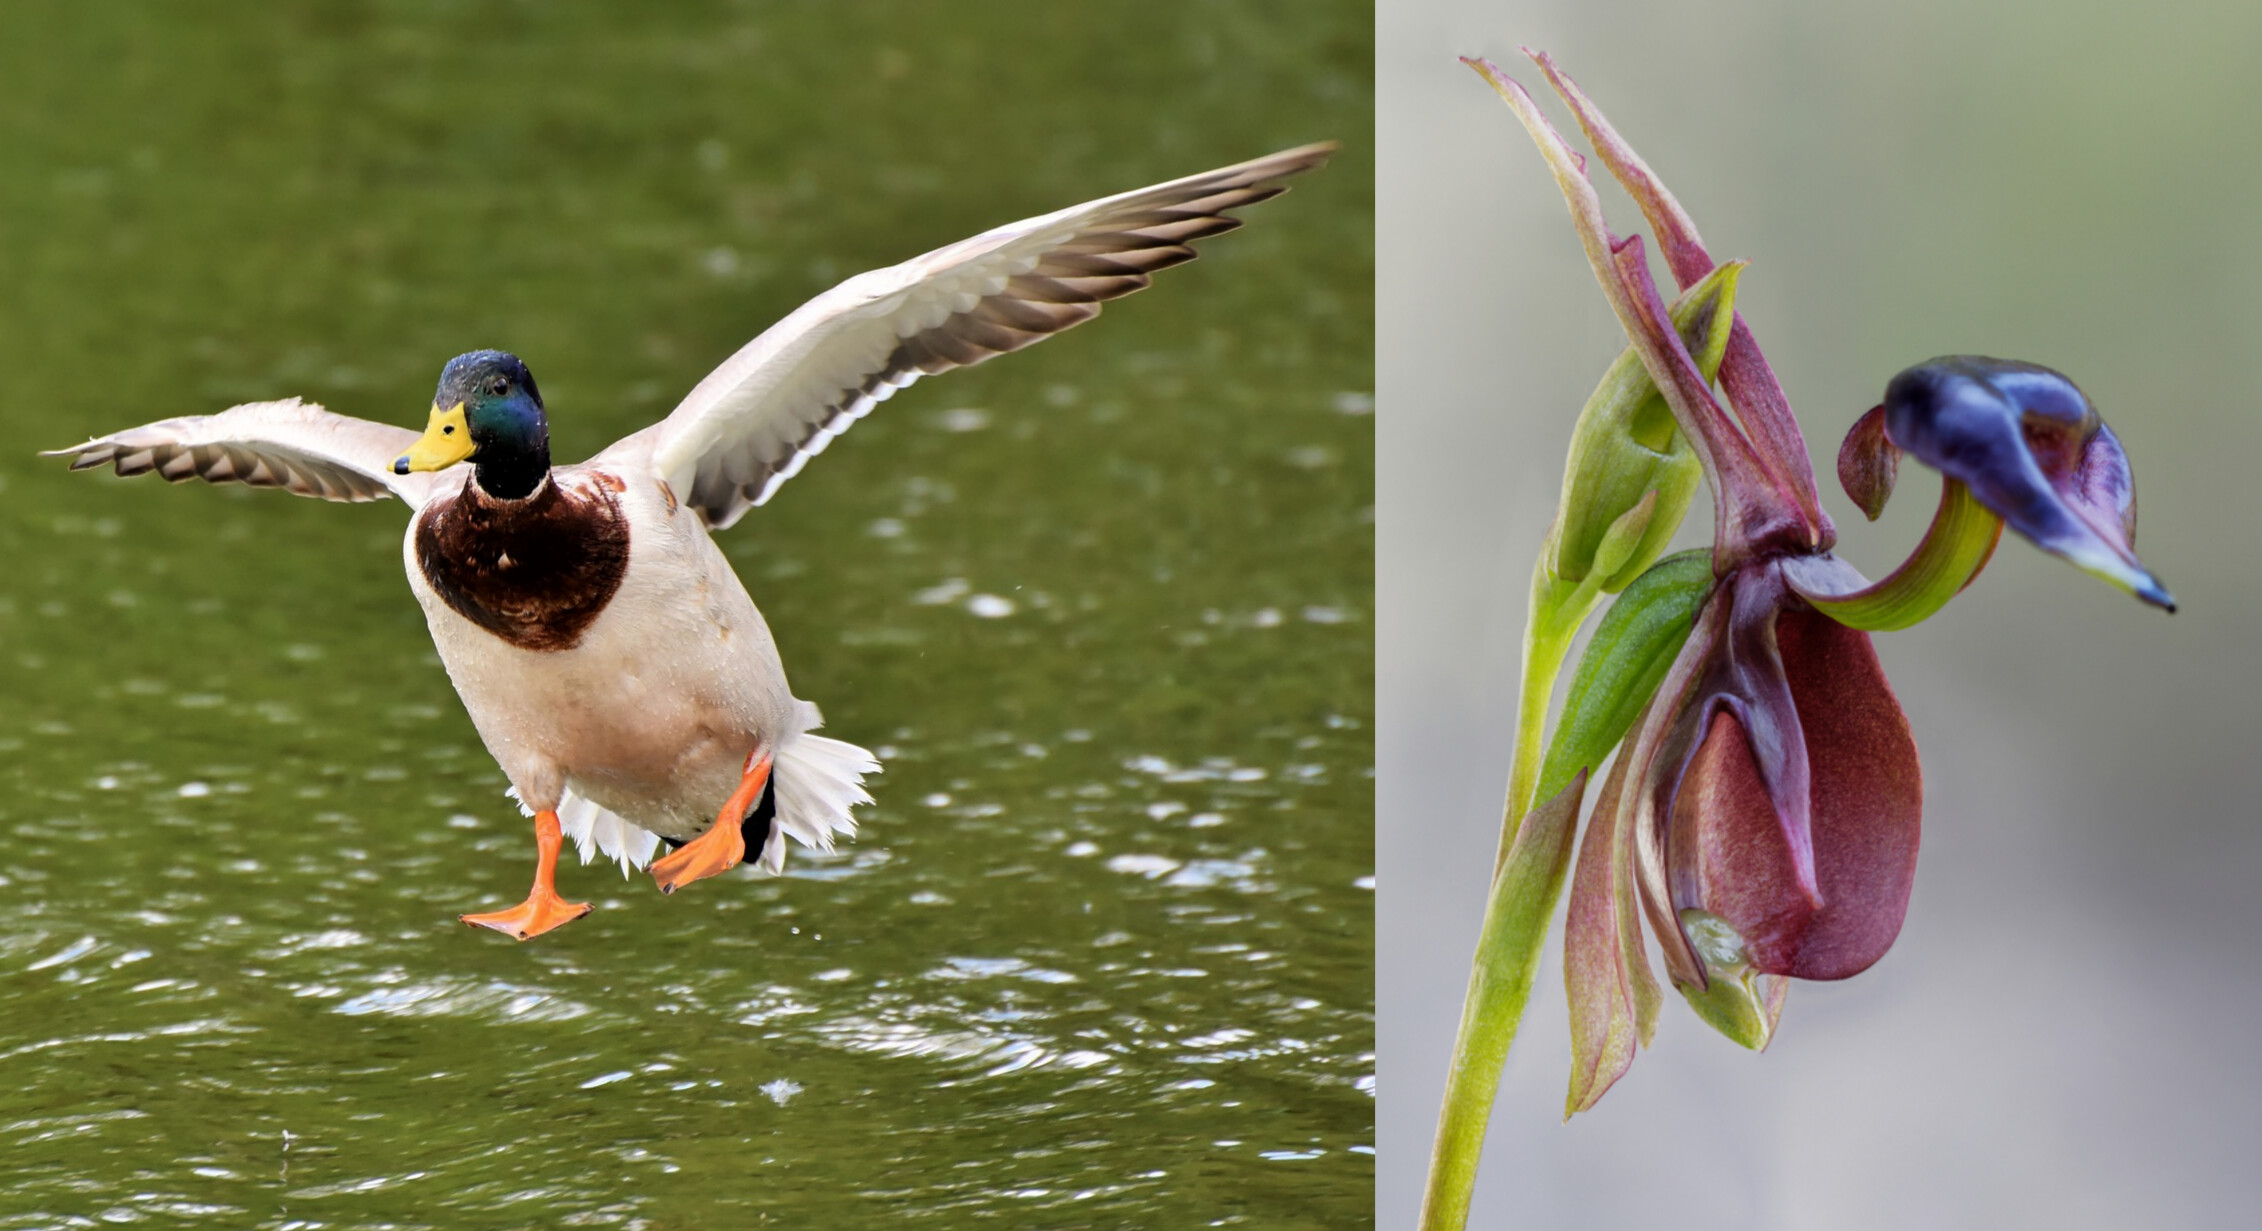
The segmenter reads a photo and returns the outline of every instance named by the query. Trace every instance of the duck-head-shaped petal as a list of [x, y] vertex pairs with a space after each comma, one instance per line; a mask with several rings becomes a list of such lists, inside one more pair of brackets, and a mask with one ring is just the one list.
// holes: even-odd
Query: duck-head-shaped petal
[[2041, 365], [1979, 356], [1946, 356], [1906, 369], [1889, 382], [1883, 402], [1858, 421], [1840, 452], [1840, 479], [1869, 516], [1877, 517], [1891, 491], [1899, 453], [1905, 451], [1964, 485], [1978, 502], [2036, 545], [2154, 605], [2173, 611], [2174, 598], [2138, 560], [2133, 549], [2136, 515], [2133, 479], [2125, 450], [2080, 389], [2064, 375]]

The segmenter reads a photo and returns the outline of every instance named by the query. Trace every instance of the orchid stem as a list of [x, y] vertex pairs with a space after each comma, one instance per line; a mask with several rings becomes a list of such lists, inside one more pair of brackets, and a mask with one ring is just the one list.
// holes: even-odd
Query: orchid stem
[[1504, 807], [1502, 836], [1494, 873], [1506, 865], [1519, 822], [1533, 804], [1545, 748], [1545, 726], [1556, 683], [1577, 630], [1599, 600], [1599, 578], [1594, 576], [1572, 588], [1550, 577], [1544, 555], [1535, 570], [1522, 655], [1522, 681], [1511, 775]]
[[1510, 783], [1504, 808], [1503, 831], [1495, 875], [1505, 864], [1520, 820], [1535, 804], [1545, 748], [1546, 721], [1557, 681], [1576, 634], [1603, 598], [1604, 569], [1590, 568], [1586, 578], [1571, 584], [1552, 576], [1546, 552], [1535, 564], [1522, 657], [1522, 681]]
[[1550, 576], [1544, 552], [1535, 569], [1523, 655], [1522, 685], [1512, 773], [1504, 813], [1502, 839], [1442, 1104], [1420, 1223], [1421, 1231], [1460, 1231], [1465, 1225], [1482, 1145], [1504, 1065], [1526, 1007], [1556, 903], [1567, 879], [1577, 816], [1545, 818], [1531, 809], [1541, 767], [1546, 720], [1555, 684], [1577, 631], [1601, 598], [1599, 569], [1574, 586]]

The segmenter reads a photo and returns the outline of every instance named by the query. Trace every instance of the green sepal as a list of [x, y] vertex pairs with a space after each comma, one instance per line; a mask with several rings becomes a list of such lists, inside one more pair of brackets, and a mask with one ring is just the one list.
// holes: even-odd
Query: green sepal
[[1727, 1038], [1753, 1051], [1766, 1049], [1787, 993], [1788, 980], [1754, 970], [1745, 958], [1743, 942], [1726, 922], [1704, 911], [1692, 908], [1680, 912], [1681, 923], [1705, 964], [1709, 983], [1702, 988], [1676, 980], [1675, 985], [1699, 1017]]
[[1710, 549], [1694, 549], [1660, 560], [1625, 588], [1597, 626], [1576, 669], [1540, 773], [1537, 797], [1551, 798], [1583, 770], [1596, 768], [1622, 739], [1660, 684], [1687, 638], [1698, 610], [1714, 585]]
[[[1609, 368], [1582, 411], [1573, 436], [1559, 508], [1543, 557], [1553, 579], [1576, 584], [1596, 570], [1605, 574], [1597, 589], [1615, 594], [1646, 570], [1664, 551], [1692, 503], [1702, 477], [1701, 459], [1676, 426], [1669, 407], [1631, 346]], [[1680, 297], [1669, 313], [1705, 380], [1715, 380], [1733, 327], [1736, 286], [1746, 263], [1733, 262], [1719, 267]], [[1617, 521], [1650, 492], [1657, 493], [1657, 505], [1636, 545], [1615, 568], [1603, 568], [1597, 556]]]

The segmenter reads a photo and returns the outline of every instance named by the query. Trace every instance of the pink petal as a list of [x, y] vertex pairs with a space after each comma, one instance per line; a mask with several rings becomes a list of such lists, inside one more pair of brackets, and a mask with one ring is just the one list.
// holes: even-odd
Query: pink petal
[[[1645, 1015], [1653, 1020], [1659, 993], [1643, 950], [1639, 915], [1630, 878], [1613, 872], [1629, 865], [1629, 853], [1620, 850], [1616, 818], [1631, 757], [1622, 753], [1615, 761], [1594, 810], [1577, 857], [1566, 918], [1564, 948], [1566, 982], [1571, 1031], [1572, 1062], [1565, 1116], [1590, 1109], [1631, 1065]], [[1651, 1007], [1646, 1015], [1640, 1011], [1645, 998]]]
[[1666, 855], [1665, 833], [1679, 779], [1689, 754], [1682, 718], [1727, 638], [1730, 606], [1722, 587], [1716, 587], [1700, 609], [1691, 633], [1620, 755], [1630, 760], [1632, 780], [1613, 823], [1628, 857], [1614, 866], [1614, 875], [1629, 875], [1652, 934], [1658, 939], [1668, 973], [1678, 982], [1705, 983], [1705, 967], [1679, 924]]

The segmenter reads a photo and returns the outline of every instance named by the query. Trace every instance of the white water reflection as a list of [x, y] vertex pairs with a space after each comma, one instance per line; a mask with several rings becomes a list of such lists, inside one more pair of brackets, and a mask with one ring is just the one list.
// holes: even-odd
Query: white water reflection
[[493, 1020], [560, 1021], [583, 1017], [593, 1011], [588, 1005], [545, 991], [505, 982], [486, 982], [451, 978], [411, 980], [397, 971], [374, 976], [379, 980], [402, 980], [395, 984], [356, 994], [335, 1004], [332, 1011], [347, 1016], [376, 1015], [407, 1018], [456, 1017]]

